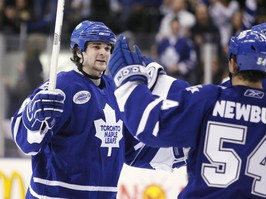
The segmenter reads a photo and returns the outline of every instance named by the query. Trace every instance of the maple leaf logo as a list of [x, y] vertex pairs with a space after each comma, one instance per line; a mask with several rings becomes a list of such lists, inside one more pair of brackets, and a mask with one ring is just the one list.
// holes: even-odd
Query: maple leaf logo
[[116, 121], [116, 117], [115, 112], [108, 104], [106, 104], [103, 110], [105, 115], [106, 121], [105, 121], [101, 119], [94, 121], [95, 128], [96, 130], [96, 135], [94, 135], [100, 139], [101, 139], [102, 143], [101, 142], [101, 147], [106, 147], [108, 148], [108, 152], [107, 157], [111, 156], [112, 152], [112, 148], [115, 147], [119, 148], [119, 143], [122, 138], [123, 127], [123, 123], [120, 119], [117, 123]]
[[196, 86], [191, 86], [187, 88], [186, 89], [186, 90], [192, 92], [190, 93], [199, 92], [199, 89], [202, 88], [202, 85], [194, 85]]

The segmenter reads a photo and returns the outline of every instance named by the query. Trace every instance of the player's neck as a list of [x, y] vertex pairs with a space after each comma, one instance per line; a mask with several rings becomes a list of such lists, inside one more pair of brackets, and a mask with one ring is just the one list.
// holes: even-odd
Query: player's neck
[[239, 85], [245, 86], [257, 89], [262, 89], [263, 87], [262, 88], [262, 83], [261, 81], [257, 82], [252, 82], [238, 78], [239, 77], [236, 77], [232, 78], [232, 85], [236, 86]]
[[92, 81], [96, 86], [100, 86], [101, 82], [101, 78], [91, 78], [89, 74], [88, 75], [85, 71], [77, 70], [76, 69], [77, 72], [83, 75]]
[[89, 79], [97, 86], [99, 86], [101, 82], [101, 79]]

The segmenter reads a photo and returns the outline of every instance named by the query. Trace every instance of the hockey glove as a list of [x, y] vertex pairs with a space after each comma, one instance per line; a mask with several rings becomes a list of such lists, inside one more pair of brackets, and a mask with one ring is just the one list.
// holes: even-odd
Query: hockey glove
[[59, 117], [61, 116], [63, 112], [64, 100], [64, 96], [55, 92], [52, 93], [46, 90], [47, 91], [42, 91], [38, 92], [28, 104], [22, 114], [22, 119], [24, 124], [26, 128], [32, 131], [39, 131], [44, 129], [45, 128], [51, 129], [54, 126], [55, 122], [55, 118]]
[[134, 45], [135, 50], [138, 57], [142, 62], [143, 63], [147, 66], [149, 64], [156, 61], [153, 60], [153, 59], [144, 55], [143, 55], [141, 51], [137, 45]]
[[159, 76], [159, 75], [163, 74], [165, 75], [166, 73], [163, 67], [164, 66], [162, 66], [156, 62], [151, 62], [151, 63], [147, 65], [146, 69], [149, 76], [148, 83], [148, 88], [152, 90], [153, 87], [157, 84], [157, 80]]
[[139, 81], [143, 82], [147, 84], [148, 79], [148, 75], [147, 73], [144, 65], [145, 65], [136, 53], [136, 52], [131, 51], [129, 47], [127, 38], [121, 35], [120, 35], [115, 46], [114, 50], [110, 59], [109, 66], [109, 70], [114, 79], [116, 86], [118, 87], [127, 82], [128, 81]]
[[136, 53], [141, 61], [145, 63], [147, 72], [149, 77], [148, 80], [148, 88], [151, 89], [154, 87], [157, 81], [159, 75], [162, 74], [166, 74], [166, 72], [164, 70], [163, 66], [162, 66], [156, 62], [151, 58], [147, 57], [148, 56], [143, 55], [141, 51], [137, 45], [134, 46], [135, 48]]

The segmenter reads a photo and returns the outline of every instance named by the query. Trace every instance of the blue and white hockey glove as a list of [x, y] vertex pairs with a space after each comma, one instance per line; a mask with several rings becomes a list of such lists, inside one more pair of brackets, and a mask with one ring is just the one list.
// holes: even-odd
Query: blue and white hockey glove
[[137, 45], [134, 45], [136, 53], [141, 61], [145, 63], [147, 72], [149, 77], [148, 80], [148, 88], [151, 89], [155, 86], [159, 75], [162, 74], [166, 74], [165, 70], [164, 70], [163, 66], [162, 66], [156, 62], [151, 58], [147, 57], [148, 56], [143, 55], [141, 51]]
[[145, 68], [145, 65], [136, 53], [130, 50], [128, 42], [128, 39], [122, 35], [120, 35], [114, 48], [114, 50], [110, 59], [109, 64], [109, 70], [114, 79], [116, 86], [118, 87], [125, 83], [129, 81], [139, 81], [143, 82], [147, 84], [148, 80], [148, 75]]
[[51, 129], [54, 126], [55, 122], [55, 118], [59, 117], [61, 116], [63, 112], [64, 100], [64, 96], [61, 94], [54, 92], [52, 92], [45, 90], [38, 92], [28, 104], [22, 114], [22, 119], [25, 126], [28, 130], [35, 131], [39, 131], [44, 129], [45, 128]]
[[134, 45], [135, 51], [137, 55], [142, 62], [143, 63], [147, 66], [149, 64], [156, 61], [153, 60], [153, 59], [144, 55], [143, 55], [141, 51], [137, 45]]

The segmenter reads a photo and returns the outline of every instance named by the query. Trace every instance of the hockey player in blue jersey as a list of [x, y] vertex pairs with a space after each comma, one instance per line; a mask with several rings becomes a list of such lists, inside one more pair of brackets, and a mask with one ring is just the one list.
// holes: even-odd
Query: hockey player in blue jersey
[[194, 198], [211, 199], [215, 198], [238, 199], [257, 199], [266, 198], [266, 159], [265, 155], [266, 147], [266, 92], [262, 88], [262, 81], [265, 77], [266, 69], [266, 36], [258, 31], [246, 30], [232, 37], [229, 46], [229, 68], [232, 85], [227, 87], [216, 85], [198, 85], [175, 91], [172, 100], [154, 97], [147, 86], [146, 69], [137, 53], [129, 49], [127, 38], [120, 36], [110, 60], [110, 71], [114, 78], [118, 88], [115, 93], [118, 100], [119, 107], [123, 114], [124, 123], [132, 134], [145, 143], [151, 146], [170, 147], [168, 146], [190, 147], [187, 164], [188, 178], [188, 184], [177, 198]]
[[57, 76], [56, 92], [51, 92], [47, 90], [49, 82], [45, 82], [32, 93], [24, 102], [21, 107], [12, 118], [12, 135], [18, 147], [26, 154], [32, 156], [32, 175], [26, 198], [58, 198], [81, 199], [107, 199], [116, 198], [118, 180], [124, 162], [132, 166], [151, 168], [170, 169], [180, 164], [176, 151], [172, 147], [160, 149], [146, 146], [135, 139], [127, 130], [124, 126], [114, 93], [115, 85], [112, 78], [105, 73], [116, 38], [115, 34], [101, 22], [84, 21], [77, 25], [71, 36], [72, 60], [77, 66], [77, 70], [61, 72]]

